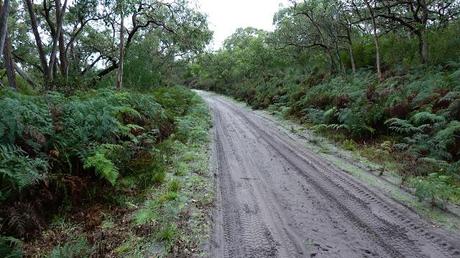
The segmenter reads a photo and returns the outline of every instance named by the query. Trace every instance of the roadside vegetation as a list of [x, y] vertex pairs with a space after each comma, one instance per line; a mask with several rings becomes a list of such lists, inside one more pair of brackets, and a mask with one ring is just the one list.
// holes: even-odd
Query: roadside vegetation
[[199, 96], [184, 86], [186, 82], [187, 63], [207, 45], [212, 34], [208, 29], [205, 16], [190, 7], [187, 1], [42, 1], [0, 1], [0, 43], [2, 60], [0, 72], [0, 257], [94, 257], [105, 256], [152, 257], [179, 256], [186, 257], [200, 255], [209, 230], [208, 210], [213, 198], [211, 179], [208, 174], [208, 133], [210, 118], [207, 107]]
[[355, 151], [372, 160], [384, 165], [382, 174], [389, 170], [397, 170], [402, 176], [401, 184], [414, 188], [417, 196], [424, 201], [443, 208], [447, 202], [459, 203], [460, 199], [460, 45], [459, 1], [434, 1], [422, 2], [353, 0], [349, 1], [322, 0], [318, 1], [302, 1], [280, 9], [274, 16], [275, 31], [271, 32], [250, 28], [241, 28], [228, 38], [220, 50], [200, 55], [190, 68], [196, 87], [229, 95], [246, 102], [256, 109], [266, 109], [304, 124], [314, 130], [335, 140], [344, 148]]
[[[212, 196], [207, 183], [212, 181], [207, 177], [207, 131], [210, 125], [208, 110], [200, 98], [188, 89], [177, 87], [156, 89], [149, 93], [105, 91], [87, 92], [67, 98], [56, 93], [45, 102], [42, 96], [26, 96], [9, 92], [2, 97], [2, 104], [18, 102], [19, 109], [9, 117], [16, 121], [1, 121], [5, 127], [1, 148], [2, 196], [1, 205], [2, 233], [9, 237], [2, 237], [2, 248], [16, 244], [17, 239], [32, 240], [24, 245], [27, 255], [45, 256], [50, 253], [59, 257], [77, 257], [108, 254], [121, 255], [127, 252], [141, 256], [151, 253], [157, 255], [186, 252], [192, 253], [197, 251], [199, 242], [206, 232], [188, 237], [191, 222], [206, 225], [206, 212], [203, 208], [211, 202]], [[54, 115], [49, 110], [55, 110], [59, 115]]]

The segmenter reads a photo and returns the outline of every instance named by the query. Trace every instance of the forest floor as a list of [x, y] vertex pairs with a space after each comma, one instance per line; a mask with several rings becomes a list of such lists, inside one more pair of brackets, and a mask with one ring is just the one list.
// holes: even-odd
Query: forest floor
[[453, 212], [445, 212], [431, 208], [419, 202], [408, 192], [391, 183], [388, 177], [380, 177], [372, 173], [370, 167], [331, 150], [315, 138], [302, 137], [293, 129], [289, 130], [277, 123], [275, 118], [261, 112], [255, 112], [227, 98], [211, 93], [198, 91], [211, 108], [214, 123], [213, 166], [217, 185], [213, 235], [210, 247], [210, 257], [460, 257], [460, 217]]

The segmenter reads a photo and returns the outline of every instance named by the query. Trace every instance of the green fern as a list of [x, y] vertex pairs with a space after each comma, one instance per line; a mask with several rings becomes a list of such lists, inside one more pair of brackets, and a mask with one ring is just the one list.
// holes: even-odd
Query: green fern
[[82, 238], [79, 238], [68, 242], [63, 245], [60, 245], [54, 248], [51, 253], [48, 257], [51, 258], [71, 258], [90, 257], [91, 253], [91, 247], [86, 239]]
[[336, 117], [337, 113], [337, 108], [335, 107], [333, 107], [323, 113], [323, 120], [325, 123], [329, 123], [333, 122]]
[[[444, 151], [448, 151], [449, 147], [456, 143], [460, 137], [460, 122], [455, 120], [449, 123], [445, 128], [436, 133], [433, 140], [434, 140], [438, 149]], [[456, 155], [460, 154], [460, 153], [453, 153]]]
[[385, 123], [389, 129], [398, 133], [403, 134], [409, 135], [423, 132], [423, 128], [420, 128], [413, 125], [407, 120], [396, 118], [392, 118], [385, 121]]
[[52, 133], [52, 122], [51, 115], [46, 104], [42, 98], [25, 96], [16, 93], [12, 93], [7, 97], [0, 98], [0, 110], [5, 113], [0, 116], [0, 143], [5, 144], [15, 144], [18, 140], [23, 142], [37, 152], [46, 144], [46, 136], [51, 135]]
[[427, 178], [422, 177], [418, 177], [411, 180], [410, 183], [415, 189], [415, 193], [417, 197], [421, 200], [430, 200], [433, 206], [440, 206], [443, 208], [448, 201], [454, 196], [460, 196], [460, 188], [455, 186], [450, 183], [451, 177], [443, 175], [436, 173], [431, 173]]
[[447, 120], [442, 116], [440, 116], [429, 112], [423, 111], [425, 112], [418, 112], [411, 117], [409, 121], [414, 125], [416, 126], [420, 126], [426, 124], [430, 124], [443, 123]]
[[113, 185], [115, 185], [116, 181], [119, 176], [119, 172], [117, 167], [109, 157], [111, 152], [122, 147], [118, 145], [108, 144], [103, 144], [95, 149], [95, 151], [89, 156], [84, 158], [84, 168], [86, 169], [90, 168], [94, 168], [96, 172], [103, 178], [110, 182]]
[[0, 200], [6, 198], [11, 191], [19, 191], [36, 183], [44, 177], [48, 169], [48, 163], [42, 159], [36, 158], [35, 159], [31, 158], [23, 151], [19, 147], [12, 145], [0, 145], [0, 184], [1, 182]]
[[23, 257], [23, 254], [21, 249], [22, 245], [22, 242], [18, 239], [11, 237], [4, 236], [0, 236], [0, 257], [9, 258], [18, 258]]

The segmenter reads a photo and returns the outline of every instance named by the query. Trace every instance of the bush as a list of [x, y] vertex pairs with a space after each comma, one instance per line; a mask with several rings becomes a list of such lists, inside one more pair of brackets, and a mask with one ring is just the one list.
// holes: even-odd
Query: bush
[[421, 200], [429, 200], [433, 206], [440, 206], [442, 209], [445, 205], [453, 196], [460, 196], [460, 188], [455, 186], [451, 184], [451, 177], [445, 175], [441, 175], [437, 173], [432, 173], [427, 177], [419, 177], [412, 179], [410, 183], [415, 189], [415, 193], [417, 197]]
[[[8, 227], [2, 228], [1, 232], [20, 237], [32, 237], [35, 228], [41, 227], [45, 218], [40, 216], [52, 214], [68, 197], [72, 203], [80, 202], [85, 196], [85, 188], [94, 187], [92, 191], [102, 191], [107, 187], [116, 187], [121, 178], [133, 176], [139, 179], [139, 187], [147, 186], [154, 181], [160, 182], [165, 179], [164, 165], [166, 150], [160, 149], [160, 143], [176, 132], [185, 141], [189, 139], [190, 132], [186, 132], [197, 122], [191, 118], [181, 118], [197, 100], [195, 94], [189, 90], [181, 87], [160, 88], [150, 93], [104, 90], [80, 92], [68, 97], [54, 91], [42, 96], [29, 96], [8, 91], [0, 92], [0, 109], [4, 114], [0, 116], [0, 215], [8, 220]], [[14, 223], [22, 223], [20, 219], [13, 219], [28, 213], [24, 230]], [[202, 132], [192, 132], [193, 137], [203, 137]]]
[[12, 194], [16, 194], [20, 191], [39, 182], [45, 175], [48, 169], [48, 163], [44, 160], [37, 158], [31, 158], [20, 148], [14, 145], [0, 145], [0, 201], [4, 201]]

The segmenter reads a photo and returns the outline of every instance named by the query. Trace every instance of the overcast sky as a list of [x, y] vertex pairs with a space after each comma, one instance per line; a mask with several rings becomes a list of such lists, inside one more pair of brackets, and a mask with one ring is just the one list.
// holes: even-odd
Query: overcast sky
[[225, 39], [233, 33], [238, 27], [253, 27], [266, 30], [272, 30], [273, 28], [272, 23], [274, 14], [279, 8], [281, 4], [284, 6], [288, 6], [288, 0], [197, 0], [200, 10], [208, 14], [208, 20], [210, 27], [210, 29], [214, 31], [214, 41], [211, 46], [214, 50], [220, 47]]

